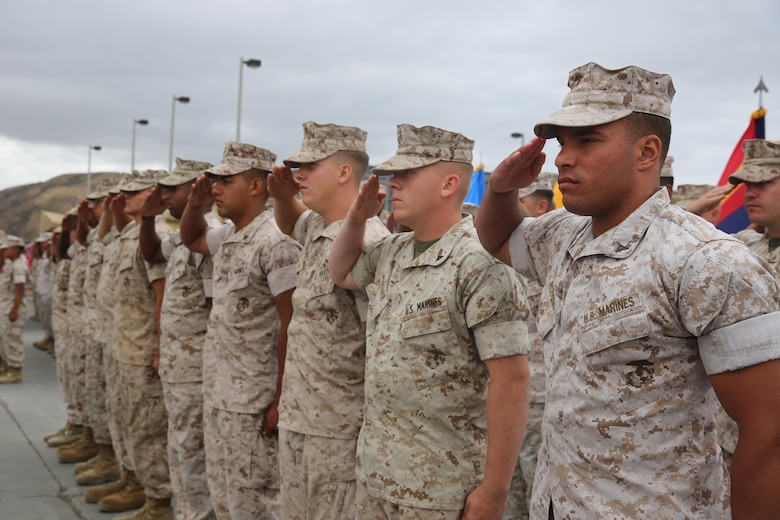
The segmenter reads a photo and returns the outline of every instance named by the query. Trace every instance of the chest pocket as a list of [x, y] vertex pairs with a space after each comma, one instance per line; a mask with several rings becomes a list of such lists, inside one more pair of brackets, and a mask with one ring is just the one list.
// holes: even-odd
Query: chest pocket
[[186, 273], [187, 267], [184, 261], [170, 261], [174, 259], [170, 259], [168, 263], [168, 270], [166, 274], [166, 278], [170, 281], [175, 281], [180, 279]]
[[401, 336], [405, 339], [409, 339], [427, 334], [431, 334], [446, 331], [452, 328], [451, 320], [446, 302], [444, 302], [443, 306], [433, 309], [412, 314], [403, 318], [400, 327]]
[[588, 369], [587, 379], [600, 387], [609, 406], [618, 416], [638, 409], [654, 401], [669, 391], [668, 380], [664, 373], [663, 361], [658, 355], [660, 351], [656, 342], [652, 338], [647, 316], [643, 311], [613, 319], [583, 333], [576, 339], [575, 356], [582, 359], [575, 360], [576, 364], [585, 363]]
[[250, 285], [249, 274], [245, 267], [244, 269], [240, 270], [236, 270], [228, 273], [228, 279], [227, 288], [228, 292], [235, 292], [243, 290], [249, 288]]
[[125, 255], [121, 260], [119, 264], [118, 270], [121, 272], [131, 269], [132, 269], [133, 263], [132, 257], [128, 255]]

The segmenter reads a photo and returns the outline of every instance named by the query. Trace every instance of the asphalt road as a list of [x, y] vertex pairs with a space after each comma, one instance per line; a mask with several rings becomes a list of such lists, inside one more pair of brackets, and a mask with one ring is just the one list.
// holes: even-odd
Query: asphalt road
[[24, 335], [26, 350], [23, 372], [23, 383], [0, 385], [0, 520], [69, 520], [73, 519], [108, 520], [117, 515], [98, 512], [97, 505], [85, 503], [83, 496], [85, 488], [76, 485], [73, 464], [58, 463], [56, 449], [47, 447], [41, 438], [46, 434], [56, 431], [66, 423], [65, 407], [60, 394], [56, 376], [55, 360], [46, 353], [33, 347], [32, 343], [44, 337], [39, 322], [28, 319]]

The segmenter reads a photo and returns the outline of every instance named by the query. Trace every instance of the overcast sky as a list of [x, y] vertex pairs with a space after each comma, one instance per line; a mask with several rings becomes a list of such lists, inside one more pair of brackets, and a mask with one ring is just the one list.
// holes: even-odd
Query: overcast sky
[[[612, 69], [632, 64], [671, 75], [677, 91], [672, 107], [675, 183], [715, 183], [759, 102], [753, 91], [762, 75], [770, 91], [762, 100], [767, 110], [767, 138], [780, 140], [780, 1], [774, 0], [667, 0], [645, 3], [619, 1], [369, 0], [187, 0], [0, 0], [0, 189], [45, 180], [63, 173], [86, 172], [89, 144], [103, 147], [92, 154], [91, 171], [130, 171], [133, 119], [149, 119], [149, 126], [136, 128], [136, 169], [167, 168], [173, 95], [191, 97], [191, 103], [176, 105], [174, 154], [184, 158], [218, 162], [225, 142], [235, 140], [240, 57], [263, 60], [260, 69], [244, 68], [241, 140], [275, 151], [280, 161], [299, 147], [305, 120], [358, 126], [368, 131], [368, 149], [373, 165], [386, 159], [396, 151], [396, 124], [432, 125], [460, 132], [476, 140], [475, 159], [491, 170], [520, 142], [509, 135], [518, 131], [531, 138], [534, 124], [557, 109], [567, 92], [568, 71], [592, 60]], [[545, 169], [553, 171], [557, 144], [550, 141]]]

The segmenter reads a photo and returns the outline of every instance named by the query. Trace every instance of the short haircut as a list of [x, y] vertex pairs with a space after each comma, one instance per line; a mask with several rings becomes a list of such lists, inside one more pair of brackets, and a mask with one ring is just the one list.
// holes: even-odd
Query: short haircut
[[246, 175], [246, 179], [250, 181], [255, 178], [259, 178], [263, 185], [264, 190], [267, 192], [268, 188], [267, 183], [268, 176], [270, 172], [261, 169], [255, 168], [251, 168], [241, 173]]
[[548, 212], [553, 210], [555, 207], [554, 194], [552, 190], [537, 190], [534, 192], [527, 196], [532, 197], [537, 201], [542, 200], [546, 200], [548, 204]]
[[651, 114], [634, 112], [626, 118], [631, 138], [635, 140], [648, 135], [654, 135], [658, 137], [662, 143], [661, 156], [659, 162], [659, 172], [666, 159], [670, 145], [671, 133], [671, 121], [667, 118]]
[[352, 167], [353, 173], [353, 179], [356, 186], [359, 186], [366, 171], [367, 171], [369, 163], [369, 157], [367, 153], [359, 151], [339, 151], [332, 156], [339, 161], [347, 162]]
[[456, 196], [459, 209], [469, 192], [473, 172], [473, 168], [471, 164], [469, 164], [458, 162], [452, 162], [451, 165], [460, 179], [460, 185], [457, 191]]

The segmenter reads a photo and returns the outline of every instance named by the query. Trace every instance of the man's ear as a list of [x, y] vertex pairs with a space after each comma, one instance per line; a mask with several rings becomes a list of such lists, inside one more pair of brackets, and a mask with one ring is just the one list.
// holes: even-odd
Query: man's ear
[[353, 177], [354, 172], [352, 167], [349, 163], [345, 162], [340, 165], [339, 169], [338, 182], [341, 185], [351, 182]]
[[459, 176], [455, 174], [449, 174], [445, 176], [444, 181], [442, 185], [441, 192], [443, 197], [446, 198], [450, 197], [457, 192], [461, 182], [461, 180]]
[[654, 174], [660, 172], [660, 160], [662, 145], [660, 138], [655, 135], [651, 134], [642, 137], [637, 141], [637, 145], [639, 148], [638, 165], [639, 171], [645, 171], [655, 167], [659, 170]]

